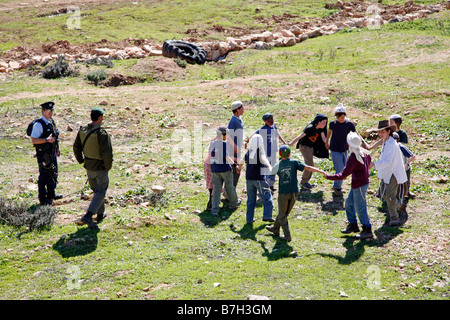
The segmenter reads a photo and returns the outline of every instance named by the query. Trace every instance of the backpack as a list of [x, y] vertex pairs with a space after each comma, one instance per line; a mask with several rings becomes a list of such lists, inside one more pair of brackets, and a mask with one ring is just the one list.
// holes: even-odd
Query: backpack
[[32, 120], [28, 125], [26, 132], [27, 136], [31, 136], [31, 135], [33, 128], [33, 127], [36, 122], [40, 122], [43, 127], [44, 128], [45, 128], [45, 124], [43, 120], [41, 118], [37, 118], [37, 119]]

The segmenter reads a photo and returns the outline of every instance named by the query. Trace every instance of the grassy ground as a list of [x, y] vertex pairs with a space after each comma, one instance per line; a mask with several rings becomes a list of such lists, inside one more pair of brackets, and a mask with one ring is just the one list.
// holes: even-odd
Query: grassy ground
[[[206, 35], [201, 32], [195, 36], [201, 38], [210, 38], [224, 39], [227, 35], [214, 32], [216, 25], [236, 32], [243, 29], [262, 30], [267, 27], [262, 21], [273, 16], [281, 16], [285, 14], [293, 15], [293, 21], [304, 21], [308, 19], [326, 17], [337, 10], [324, 8], [329, 1], [323, 0], [289, 1], [250, 1], [232, 0], [225, 3], [217, 0], [189, 1], [110, 1], [100, 0], [98, 1], [72, 1], [73, 7], [80, 9], [81, 19], [80, 29], [68, 27], [77, 12], [72, 10], [64, 14], [55, 14], [58, 10], [66, 9], [67, 5], [49, 2], [43, 5], [39, 1], [36, 6], [32, 1], [25, 3], [18, 1], [8, 1], [10, 5], [5, 7], [0, 26], [2, 37], [0, 41], [0, 49], [5, 50], [20, 45], [27, 45], [62, 40], [67, 40], [72, 43], [96, 42], [105, 39], [112, 41], [118, 41], [128, 38], [144, 38], [160, 42], [169, 39], [188, 38], [187, 30], [195, 30], [206, 31]], [[382, 4], [404, 4], [404, 1], [388, 0]], [[417, 4], [433, 4], [434, 0], [417, 0]]]
[[[56, 102], [55, 119], [61, 131], [60, 183], [57, 190], [67, 196], [57, 204], [58, 217], [51, 229], [31, 232], [0, 224], [0, 297], [8, 299], [245, 299], [248, 294], [264, 295], [275, 300], [311, 299], [434, 300], [448, 299], [449, 289], [449, 160], [449, 53], [448, 11], [420, 21], [389, 25], [381, 29], [348, 32], [312, 39], [292, 47], [269, 50], [232, 52], [222, 64], [188, 65], [177, 81], [151, 82], [115, 88], [97, 88], [84, 79], [85, 68], [78, 77], [48, 80], [18, 72], [3, 79], [0, 91], [0, 111], [4, 124], [0, 130], [0, 194], [9, 199], [35, 203], [37, 196], [37, 170], [32, 147], [24, 133], [27, 123], [39, 113], [38, 104], [51, 99]], [[290, 216], [293, 241], [286, 243], [264, 231], [267, 224], [258, 219], [253, 225], [245, 225], [245, 178], [241, 177], [237, 192], [244, 202], [238, 210], [229, 211], [226, 204], [219, 217], [212, 217], [205, 209], [207, 197], [203, 179], [202, 158], [216, 126], [226, 124], [231, 114], [227, 107], [238, 98], [247, 106], [244, 118], [247, 136], [261, 124], [261, 115], [268, 111], [273, 113], [283, 136], [291, 141], [319, 111], [331, 117], [336, 104], [341, 101], [348, 106], [350, 119], [357, 120], [360, 133], [396, 112], [404, 116], [404, 127], [410, 137], [410, 147], [417, 155], [412, 174], [412, 189], [418, 197], [409, 202], [407, 222], [400, 228], [385, 227], [385, 207], [373, 194], [379, 182], [374, 171], [371, 176], [367, 207], [376, 237], [374, 241], [360, 242], [339, 232], [346, 222], [342, 199], [332, 198], [330, 182], [317, 175], [312, 178], [319, 185], [309, 193], [301, 193]], [[78, 193], [84, 186], [85, 173], [72, 157], [72, 146], [78, 126], [88, 122], [88, 110], [106, 99], [106, 127], [113, 135], [115, 159], [108, 196], [108, 216], [98, 233], [72, 223], [85, 211], [90, 201], [81, 200]], [[162, 205], [148, 207], [131, 200], [147, 193], [154, 183], [167, 188]], [[138, 60], [116, 63], [110, 72], [132, 73]], [[315, 165], [333, 173], [331, 160], [321, 160]], [[252, 6], [277, 5], [273, 2], [254, 2]], [[293, 3], [288, 2], [279, 12], [286, 12]], [[262, 207], [257, 207], [256, 218], [262, 218]], [[377, 160], [380, 151], [375, 149], [371, 156]], [[343, 190], [348, 191], [350, 181], [345, 181]], [[129, 10], [125, 4], [113, 10]], [[294, 151], [293, 157], [301, 159], [300, 152]], [[207, 24], [207, 16], [197, 22]], [[214, 7], [213, 0], [204, 5]], [[155, 9], [157, 5], [141, 4]]]

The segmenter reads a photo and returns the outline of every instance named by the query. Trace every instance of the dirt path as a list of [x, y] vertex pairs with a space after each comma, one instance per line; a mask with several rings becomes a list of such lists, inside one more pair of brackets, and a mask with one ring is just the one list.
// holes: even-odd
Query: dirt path
[[211, 89], [217, 87], [222, 87], [225, 85], [232, 85], [237, 87], [242, 86], [248, 86], [248, 84], [255, 81], [266, 80], [271, 81], [279, 79], [279, 80], [289, 78], [298, 78], [298, 74], [281, 74], [279, 75], [269, 75], [251, 76], [243, 78], [239, 78], [219, 80], [204, 80], [184, 86], [170, 86], [154, 84], [146, 85], [123, 86], [115, 87], [74, 89], [60, 90], [47, 90], [44, 92], [20, 92], [16, 94], [3, 97], [0, 97], [0, 103], [28, 98], [31, 99], [37, 99], [51, 96], [82, 95], [94, 95], [105, 96], [129, 92], [145, 92], [154, 93], [163, 91], [176, 91], [195, 88], [200, 89]]

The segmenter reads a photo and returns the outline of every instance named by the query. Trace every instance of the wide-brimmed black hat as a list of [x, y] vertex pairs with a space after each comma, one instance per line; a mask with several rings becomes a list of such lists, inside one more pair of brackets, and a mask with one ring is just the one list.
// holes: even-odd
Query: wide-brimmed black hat
[[380, 122], [379, 120], [378, 128], [373, 130], [376, 131], [380, 131], [384, 129], [391, 129], [389, 130], [394, 131], [396, 127], [395, 126], [391, 126], [389, 120], [381, 120]]

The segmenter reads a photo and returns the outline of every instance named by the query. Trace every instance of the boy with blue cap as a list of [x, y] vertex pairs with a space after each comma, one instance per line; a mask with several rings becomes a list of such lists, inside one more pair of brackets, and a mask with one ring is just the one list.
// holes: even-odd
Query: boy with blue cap
[[[277, 163], [278, 145], [277, 143], [278, 139], [284, 144], [287, 144], [279, 132], [278, 129], [274, 123], [274, 119], [272, 114], [268, 112], [263, 115], [262, 119], [265, 125], [260, 128], [261, 129], [256, 130], [254, 134], [258, 134], [262, 136], [264, 144], [264, 149], [271, 166], [273, 166]], [[275, 181], [275, 175], [270, 175], [270, 173], [267, 169], [265, 172], [266, 179], [273, 194], [274, 190], [275, 191], [274, 187]], [[253, 135], [247, 139], [246, 143], [249, 142]]]

